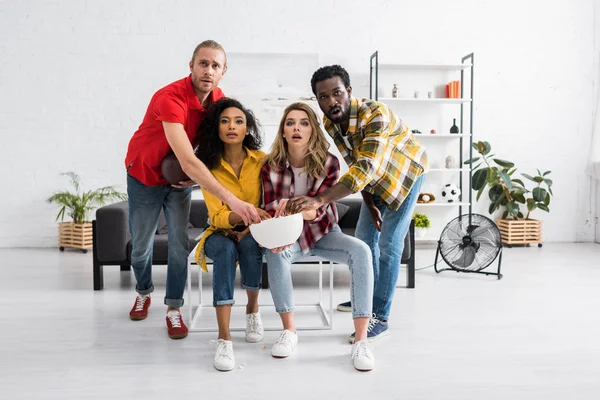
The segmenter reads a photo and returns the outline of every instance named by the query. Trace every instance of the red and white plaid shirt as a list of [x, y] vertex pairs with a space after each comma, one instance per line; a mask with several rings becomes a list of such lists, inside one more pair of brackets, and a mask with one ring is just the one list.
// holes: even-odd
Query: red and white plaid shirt
[[[289, 164], [280, 170], [273, 170], [266, 162], [261, 169], [261, 177], [263, 188], [263, 208], [273, 217], [280, 200], [294, 197], [294, 174]], [[317, 209], [316, 217], [312, 221], [305, 220], [302, 234], [298, 241], [303, 254], [308, 253], [320, 238], [326, 235], [337, 224], [338, 215], [335, 203], [329, 203]], [[307, 183], [309, 191], [306, 196], [315, 197], [337, 182], [340, 168], [338, 158], [329, 152], [324, 164], [324, 174], [317, 179], [309, 174]]]

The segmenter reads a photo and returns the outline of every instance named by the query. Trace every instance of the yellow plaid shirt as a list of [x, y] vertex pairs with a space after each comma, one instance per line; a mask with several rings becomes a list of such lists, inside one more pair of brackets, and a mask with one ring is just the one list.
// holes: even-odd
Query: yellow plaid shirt
[[418, 177], [428, 171], [429, 167], [426, 151], [401, 119], [396, 116], [387, 105], [370, 99], [359, 99], [351, 97], [349, 128], [346, 133], [342, 132], [340, 126], [331, 122], [325, 115], [323, 119], [325, 128], [334, 141], [349, 167], [349, 171], [338, 181], [354, 192], [364, 190], [379, 197], [394, 211], [398, 210]]

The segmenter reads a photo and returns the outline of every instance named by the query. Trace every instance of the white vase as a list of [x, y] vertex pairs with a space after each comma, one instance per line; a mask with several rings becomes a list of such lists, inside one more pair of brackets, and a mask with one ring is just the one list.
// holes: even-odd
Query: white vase
[[418, 238], [422, 238], [426, 236], [428, 231], [428, 229], [426, 228], [416, 228], [416, 233]]

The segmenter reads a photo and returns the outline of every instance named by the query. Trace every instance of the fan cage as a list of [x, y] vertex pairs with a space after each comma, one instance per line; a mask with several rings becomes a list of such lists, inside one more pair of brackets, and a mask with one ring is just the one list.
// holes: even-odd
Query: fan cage
[[[478, 214], [466, 214], [457, 217], [448, 223], [440, 235], [439, 244], [439, 249], [443, 260], [452, 268], [458, 270], [476, 272], [484, 269], [491, 265], [501, 252], [502, 244], [500, 231], [494, 222], [485, 216]], [[465, 251], [475, 251], [473, 260], [466, 266], [459, 264], [460, 256], [465, 257]], [[472, 232], [468, 232], [475, 227]]]

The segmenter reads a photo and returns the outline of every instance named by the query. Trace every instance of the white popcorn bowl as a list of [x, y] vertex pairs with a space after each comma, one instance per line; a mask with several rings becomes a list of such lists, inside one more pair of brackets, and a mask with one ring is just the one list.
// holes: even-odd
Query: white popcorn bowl
[[271, 249], [295, 243], [301, 234], [303, 229], [303, 220], [302, 213], [296, 213], [296, 214], [265, 220], [257, 224], [251, 224], [249, 228], [254, 239], [262, 246], [268, 249]]

